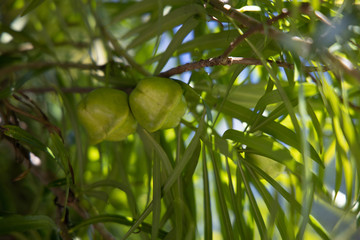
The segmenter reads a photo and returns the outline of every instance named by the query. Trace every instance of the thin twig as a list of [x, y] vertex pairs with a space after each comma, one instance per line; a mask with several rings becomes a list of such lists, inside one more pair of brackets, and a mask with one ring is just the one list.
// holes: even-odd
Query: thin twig
[[4, 105], [9, 109], [19, 114], [35, 120], [41, 123], [47, 127], [53, 127], [52, 124], [42, 118], [35, 116], [16, 107], [12, 105], [6, 101], [4, 101]]
[[[233, 19], [244, 26], [248, 27], [248, 31], [257, 32], [264, 32], [264, 24], [240, 12], [236, 9], [232, 7], [228, 4], [226, 4], [218, 0], [209, 0], [209, 2], [213, 7], [227, 16]], [[287, 48], [291, 48], [294, 46], [298, 46], [299, 42], [293, 40], [292, 36], [291, 36], [286, 33], [280, 31], [270, 26], [266, 28], [266, 32], [269, 36], [283, 44], [287, 46]], [[305, 41], [302, 46], [310, 50], [311, 43]], [[308, 5], [304, 4], [300, 9], [304, 8], [303, 12], [304, 11], [308, 11]], [[284, 13], [284, 16], [282, 14], [281, 17], [282, 18], [290, 13]], [[273, 21], [269, 19], [269, 23], [273, 24]]]
[[251, 28], [243, 34], [238, 37], [233, 41], [231, 42], [229, 46], [224, 52], [221, 56], [225, 58], [228, 57], [233, 50], [243, 41], [248, 37], [253, 34], [262, 30], [263, 26], [261, 25], [256, 25], [256, 26]]
[[65, 88], [61, 88], [57, 89], [52, 87], [40, 87], [38, 88], [32, 88], [20, 89], [16, 91], [19, 92], [23, 93], [27, 92], [36, 93], [57, 92], [57, 90], [58, 90], [64, 93], [87, 93], [97, 88], [93, 87], [77, 87]]
[[[168, 77], [188, 71], [201, 68], [219, 65], [246, 64], [244, 65], [262, 65], [261, 60], [248, 58], [236, 57], [229, 57], [229, 54], [244, 40], [251, 35], [257, 32], [264, 32], [264, 25], [256, 20], [240, 12], [233, 8], [229, 5], [216, 0], [210, 0], [210, 4], [217, 9], [221, 11], [230, 17], [236, 20], [249, 28], [246, 32], [235, 39], [223, 53], [221, 56], [200, 61], [186, 64], [173, 68], [165, 72], [160, 73], [159, 76], [164, 77]], [[268, 25], [270, 25], [279, 20], [288, 16], [290, 13], [287, 9], [283, 9], [283, 11], [277, 16], [270, 19], [265, 23]], [[293, 64], [292, 64], [277, 61], [275, 62], [278, 66], [286, 68], [293, 69]], [[318, 69], [314, 67], [304, 67], [306, 72], [317, 71]], [[277, 36], [282, 33], [270, 28], [269, 27], [268, 31], [273, 32]], [[308, 5], [301, 6], [302, 11], [308, 10]], [[268, 60], [269, 63], [274, 63], [274, 61]], [[325, 66], [323, 70], [328, 71]], [[290, 38], [286, 35], [283, 35], [288, 38]]]
[[349, 60], [340, 58], [341, 57], [337, 57], [332, 54], [327, 50], [323, 50], [321, 56], [322, 54], [323, 61], [327, 62], [329, 61], [334, 68], [335, 71], [338, 71], [343, 72], [351, 76], [357, 80], [360, 84], [360, 71], [354, 67], [354, 66]]
[[[205, 59], [207, 60], [202, 60], [195, 62], [189, 63], [176, 67], [161, 73], [157, 76], [164, 77], [168, 77], [185, 72], [206, 67], [217, 66], [221, 65], [228, 66], [235, 64], [252, 65], [262, 65], [262, 61], [258, 59], [251, 58], [235, 57], [231, 57], [223, 58], [221, 55], [220, 57]], [[286, 62], [268, 60], [267, 62], [271, 64], [277, 64], [277, 66], [285, 68], [294, 69], [294, 65]], [[328, 71], [328, 68], [324, 66], [321, 69], [316, 67], [308, 66], [304, 66], [304, 71], [309, 72], [320, 71], [320, 70], [324, 71]]]
[[[247, 34], [249, 35], [257, 31], [261, 32], [263, 29], [263, 25], [258, 21], [240, 12], [233, 8], [228, 4], [226, 4], [218, 0], [209, 0], [209, 2], [213, 7], [241, 24], [242, 24], [249, 28], [250, 33]], [[292, 49], [300, 55], [300, 56], [305, 53], [306, 55], [307, 50], [311, 49], [312, 43], [311, 41], [305, 41], [273, 28], [270, 25], [267, 29], [266, 33], [275, 40], [277, 40], [281, 43], [288, 48]], [[321, 55], [324, 62], [330, 62], [337, 69], [347, 73], [355, 78], [360, 82], [360, 71], [348, 63], [345, 63], [331, 54], [327, 50], [323, 50]], [[245, 39], [244, 37], [240, 36], [224, 53], [224, 57], [235, 48], [238, 43]], [[307, 3], [303, 3], [299, 9], [301, 12], [308, 13], [311, 11], [311, 6]], [[321, 19], [321, 16], [317, 12], [316, 16], [322, 20], [326, 22], [324, 18]], [[284, 12], [283, 17], [290, 14], [289, 12]], [[270, 19], [268, 23], [273, 23]]]
[[37, 69], [46, 68], [57, 67], [65, 69], [74, 68], [80, 69], [83, 70], [98, 70], [103, 68], [103, 66], [98, 66], [91, 64], [74, 63], [70, 62], [29, 62], [27, 63], [21, 63], [14, 65], [7, 66], [3, 68], [0, 69], [0, 76], [3, 76], [8, 74], [11, 73], [26, 69]]
[[[38, 94], [44, 93], [55, 92], [59, 91], [65, 93], [81, 93], [79, 94], [86, 93], [91, 92], [91, 91], [96, 89], [100, 87], [71, 87], [67, 88], [65, 87], [61, 88], [45, 87], [40, 87], [38, 88], [29, 88], [21, 89], [17, 90], [17, 92], [22, 93], [40, 93]], [[127, 93], [129, 93], [131, 92], [133, 88], [129, 87], [113, 87], [116, 89], [124, 91]]]
[[[243, 41], [248, 37], [253, 34], [257, 32], [262, 32], [264, 29], [264, 25], [260, 23], [257, 24], [251, 27], [243, 34], [238, 37], [232, 42], [231, 42], [229, 46], [224, 52], [222, 55], [222, 57], [228, 57], [233, 50]], [[266, 24], [270, 26], [271, 25], [275, 22], [288, 16], [289, 15], [289, 11], [287, 9], [283, 9], [281, 13], [279, 15], [268, 20], [267, 20]]]

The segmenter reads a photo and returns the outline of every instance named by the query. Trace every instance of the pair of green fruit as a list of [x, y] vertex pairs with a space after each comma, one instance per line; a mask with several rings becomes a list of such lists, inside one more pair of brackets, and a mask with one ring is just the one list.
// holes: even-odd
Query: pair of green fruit
[[129, 96], [123, 91], [110, 88], [99, 88], [89, 93], [79, 104], [77, 109], [80, 122], [84, 126], [88, 133], [92, 144], [96, 144], [105, 140], [110, 141], [119, 141], [124, 139], [129, 135], [135, 132], [138, 123], [144, 128], [150, 132], [154, 132], [161, 129], [176, 127], [185, 113], [187, 106], [183, 96], [183, 92], [181, 86], [174, 81], [166, 78], [152, 77], [141, 80]]

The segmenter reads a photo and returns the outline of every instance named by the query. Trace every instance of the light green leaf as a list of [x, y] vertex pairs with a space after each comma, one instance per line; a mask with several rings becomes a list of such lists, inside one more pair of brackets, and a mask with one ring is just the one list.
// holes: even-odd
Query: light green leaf
[[169, 191], [173, 184], [174, 184], [185, 168], [198, 148], [198, 144], [200, 144], [200, 138], [202, 135], [205, 129], [204, 122], [202, 119], [195, 134], [185, 151], [181, 160], [177, 162], [177, 164], [174, 169], [174, 170], [168, 178], [163, 188], [164, 193], [165, 192]]
[[[117, 223], [122, 225], [131, 226], [133, 225], [134, 221], [133, 219], [120, 215], [112, 214], [102, 214], [104, 215], [99, 215], [91, 217], [83, 221], [70, 229], [69, 232], [72, 233], [84, 227], [86, 227], [92, 224], [109, 222], [112, 223]], [[139, 227], [140, 230], [149, 233], [151, 233], [152, 226], [151, 225], [146, 223], [142, 223]], [[159, 238], [163, 239], [167, 234], [168, 233], [160, 229], [159, 232]]]
[[[113, 22], [117, 22], [129, 17], [141, 15], [141, 14], [156, 10], [157, 9], [159, 5], [159, 1], [157, 0], [145, 0], [147, 1], [142, 1], [133, 3], [132, 5], [122, 10], [119, 14], [115, 16]], [[162, 0], [162, 5], [164, 6], [168, 5], [175, 6], [180, 5], [184, 5], [194, 2], [191, 0]]]
[[[299, 151], [300, 151], [300, 145], [294, 132], [277, 122], [272, 121], [258, 129], [269, 134], [279, 141], [283, 142], [288, 145], [293, 147]], [[240, 121], [248, 123], [252, 120], [253, 111], [242, 106], [226, 101], [221, 110], [225, 114], [240, 120]], [[310, 153], [313, 160], [317, 162], [320, 166], [325, 167], [321, 159], [314, 148], [310, 145]], [[207, 96], [206, 100], [212, 104], [216, 103], [216, 99]], [[260, 116], [260, 121], [266, 121], [267, 117]]]
[[142, 128], [138, 128], [138, 132], [143, 139], [143, 143], [146, 144], [150, 144], [150, 145], [161, 160], [164, 168], [166, 172], [168, 175], [172, 173], [173, 169], [172, 163], [164, 150], [161, 146], [146, 130]]
[[177, 31], [172, 40], [163, 54], [162, 54], [157, 66], [154, 72], [154, 75], [158, 75], [169, 59], [172, 55], [178, 48], [181, 44], [185, 37], [198, 25], [199, 21], [199, 20], [193, 17], [190, 17], [189, 19], [185, 21], [181, 28]]
[[189, 17], [200, 14], [204, 14], [204, 10], [202, 6], [198, 4], [191, 4], [180, 8], [176, 9], [168, 14], [162, 18], [161, 25], [159, 26], [157, 21], [148, 23], [142, 25], [137, 28], [131, 30], [123, 37], [126, 38], [136, 35], [138, 36], [126, 47], [133, 48], [156, 36], [160, 33], [170, 30], [179, 25], [185, 22]]
[[204, 201], [204, 231], [205, 239], [212, 239], [212, 219], [211, 206], [210, 187], [208, 169], [207, 165], [206, 152], [205, 145], [203, 145], [202, 153], [202, 169], [203, 175]]
[[252, 149], [256, 150], [257, 154], [270, 158], [281, 163], [292, 160], [292, 157], [289, 150], [285, 147], [273, 139], [265, 136], [257, 136], [250, 134], [246, 134], [243, 132], [230, 129], [224, 133], [223, 138], [232, 140], [238, 143], [243, 144]]
[[[264, 83], [261, 82], [257, 84], [247, 84], [232, 86], [227, 96], [227, 100], [235, 104], [243, 106], [249, 108], [254, 108], [256, 104], [264, 93], [265, 89]], [[219, 97], [224, 98], [227, 91], [228, 86], [219, 84], [217, 84], [211, 87], [204, 84], [196, 84], [193, 89], [209, 93], [215, 97]]]
[[216, 193], [217, 193], [219, 208], [220, 208], [218, 211], [220, 215], [220, 221], [226, 239], [234, 239], [234, 233], [233, 233], [230, 219], [229, 210], [226, 203], [225, 188], [226, 185], [221, 181], [220, 173], [222, 169], [220, 163], [217, 163], [221, 160], [220, 159], [219, 155], [215, 152], [214, 153], [213, 148], [211, 144], [207, 144], [207, 148], [209, 152], [213, 167], [213, 170], [215, 178]]
[[254, 219], [261, 237], [261, 239], [267, 239], [267, 231], [265, 223], [262, 215], [255, 197], [252, 190], [251, 191], [250, 183], [248, 179], [245, 174], [239, 161], [237, 161], [238, 168], [240, 173], [239, 177], [240, 176], [243, 182], [245, 187], [245, 191], [249, 200], [250, 207], [252, 211], [252, 216]]

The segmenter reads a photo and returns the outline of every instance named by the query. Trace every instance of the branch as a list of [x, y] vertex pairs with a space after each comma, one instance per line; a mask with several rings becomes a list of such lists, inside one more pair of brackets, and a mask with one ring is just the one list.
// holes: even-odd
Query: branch
[[[229, 46], [222, 55], [222, 57], [228, 57], [233, 50], [244, 40], [251, 35], [257, 32], [262, 32], [264, 29], [264, 25], [259, 22], [257, 24], [251, 27], [243, 34], [238, 37], [232, 42], [231, 42]], [[270, 26], [271, 25], [275, 22], [288, 16], [289, 15], [289, 11], [287, 9], [283, 9], [281, 13], [277, 16], [267, 20], [266, 24]]]
[[[218, 0], [209, 0], [210, 4], [216, 9], [220, 11], [230, 17], [249, 28], [247, 35], [249, 35], [257, 31], [262, 32], [264, 28], [262, 23], [240, 12], [233, 8], [229, 4], [225, 4]], [[270, 26], [266, 29], [269, 36], [279, 41], [289, 49], [293, 50], [301, 56], [305, 53], [310, 50], [312, 46], [312, 42], [293, 37]], [[322, 52], [325, 56], [322, 56], [323, 61], [332, 63], [337, 69], [347, 73], [355, 78], [360, 82], [360, 71], [352, 66], [353, 65], [349, 63], [345, 63], [340, 59], [335, 57], [330, 53], [327, 50]], [[232, 51], [238, 43], [246, 38], [242, 35], [231, 44], [234, 46], [230, 46], [224, 53], [224, 56]], [[326, 24], [333, 27], [332, 23], [327, 19], [324, 15], [317, 11], [314, 12], [316, 17]], [[300, 7], [299, 6], [299, 11], [307, 14], [313, 11], [308, 3], [302, 3]], [[268, 26], [269, 25], [281, 18], [285, 17], [291, 14], [289, 11], [285, 10], [280, 15], [274, 18], [267, 21]]]
[[[205, 60], [201, 60], [197, 62], [188, 63], [171, 69], [167, 71], [163, 72], [158, 75], [160, 77], [168, 77], [185, 72], [206, 67], [216, 66], [220, 65], [229, 66], [234, 64], [253, 65], [262, 65], [261, 60], [252, 58], [234, 57], [228, 57], [224, 58], [220, 55], [219, 57], [211, 58]], [[272, 64], [276, 64], [280, 67], [291, 69], [294, 69], [294, 65], [289, 63], [277, 61], [267, 60], [268, 63]], [[304, 71], [308, 72], [319, 71], [321, 70], [316, 67], [308, 66], [304, 66]], [[325, 66], [320, 69], [323, 71], [328, 71], [329, 69]]]
[[[216, 9], [222, 12], [228, 16], [249, 28], [246, 32], [234, 40], [224, 52], [221, 56], [200, 61], [186, 64], [171, 69], [165, 72], [160, 73], [159, 76], [163, 77], [167, 77], [196, 69], [213, 66], [220, 65], [231, 65], [235, 64], [256, 65], [262, 65], [261, 61], [257, 59], [246, 58], [238, 57], [229, 57], [229, 55], [239, 44], [241, 42], [251, 35], [257, 32], [264, 32], [264, 24], [240, 12], [233, 8], [229, 5], [224, 3], [217, 0], [210, 0], [210, 4]], [[270, 26], [270, 25], [279, 20], [288, 16], [290, 13], [287, 9], [283, 9], [283, 11], [277, 16], [270, 19], [265, 24]], [[282, 34], [282, 40], [287, 40], [291, 38], [287, 35], [270, 27], [267, 30], [272, 36], [277, 38]], [[293, 65], [286, 63], [277, 61], [275, 62], [278, 66], [286, 68], [293, 69]], [[304, 67], [306, 72], [317, 71], [317, 68], [311, 67]], [[309, 5], [304, 3], [301, 7], [301, 11], [308, 11]], [[296, 40], [297, 44], [307, 45], [309, 43]], [[268, 60], [269, 63], [274, 63], [274, 61]], [[328, 70], [325, 66], [323, 70], [327, 71]], [[287, 46], [292, 46], [291, 44]]]
[[[248, 28], [248, 36], [255, 32], [264, 32], [264, 24], [240, 12], [236, 9], [232, 7], [228, 4], [226, 4], [218, 0], [209, 0], [209, 3], [217, 10], [241, 24]], [[281, 43], [289, 49], [297, 51], [299, 55], [303, 55], [307, 51], [298, 50], [301, 49], [310, 49], [312, 43], [305, 41], [299, 42], [298, 38], [294, 38], [288, 34], [280, 31], [270, 26], [266, 27], [266, 33], [274, 39]], [[290, 14], [286, 9], [278, 16], [273, 18], [267, 21], [266, 25], [270, 25], [276, 21], [280, 19], [285, 17]], [[244, 39], [241, 35], [235, 44], [235, 41], [231, 50], [229, 46], [229, 48], [224, 54], [226, 57], [232, 50], [236, 45]], [[305, 12], [309, 11], [310, 5], [305, 3], [300, 6], [300, 11]]]
[[329, 50], [325, 50], [321, 53], [323, 53], [323, 61], [328, 62], [330, 62], [332, 66], [333, 66], [335, 71], [338, 71], [346, 73], [354, 78], [359, 82], [360, 82], [360, 71], [354, 67], [354, 66], [349, 60], [339, 57], [335, 56], [328, 51]]
[[4, 101], [4, 105], [9, 109], [15, 112], [27, 117], [35, 120], [41, 123], [47, 127], [48, 128], [54, 128], [54, 127], [51, 123], [40, 117], [35, 116], [14, 106], [9, 103], [6, 101]]
[[[23, 93], [29, 92], [34, 93], [39, 93], [57, 92], [58, 90], [64, 93], [87, 93], [100, 87], [71, 87], [67, 88], [65, 87], [61, 88], [45, 87], [40, 87], [38, 88], [28, 88], [16, 90], [18, 91], [16, 92]], [[133, 88], [129, 87], [113, 87], [116, 89], [124, 91], [127, 93], [129, 93], [131, 92]]]
[[75, 68], [83, 70], [98, 70], [103, 68], [103, 66], [99, 66], [91, 64], [74, 63], [70, 62], [29, 62], [27, 63], [22, 63], [15, 65], [6, 66], [6, 67], [0, 69], [0, 76], [3, 76], [13, 72], [15, 72], [26, 69], [37, 69], [46, 68], [57, 67], [65, 69], [74, 68]]
[[59, 88], [59, 89], [51, 87], [41, 87], [37, 88], [32, 88], [20, 89], [16, 91], [19, 92], [23, 93], [27, 92], [36, 93], [57, 92], [58, 89], [59, 90], [64, 93], [87, 93], [97, 88], [95, 87], [79, 87], [63, 88]]

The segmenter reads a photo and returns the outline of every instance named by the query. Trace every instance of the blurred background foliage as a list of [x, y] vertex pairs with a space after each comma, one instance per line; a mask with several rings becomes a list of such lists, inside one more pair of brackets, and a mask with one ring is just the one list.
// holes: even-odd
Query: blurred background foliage
[[[360, 12], [358, 1], [330, 1], [184, 0], [149, 0], [143, 1], [109, 0], [1, 0], [0, 8], [0, 239], [287, 239], [359, 239], [360, 133], [360, 50]], [[149, 133], [140, 127], [135, 134], [120, 142], [105, 142], [92, 146], [76, 115], [76, 106], [84, 95], [93, 89], [106, 86], [130, 92], [141, 78], [154, 75], [169, 77], [181, 83], [189, 109], [178, 128]], [[184, 67], [178, 71], [166, 72], [178, 66]]]

